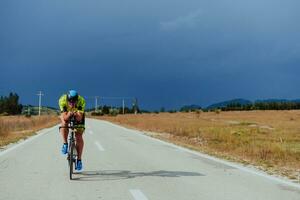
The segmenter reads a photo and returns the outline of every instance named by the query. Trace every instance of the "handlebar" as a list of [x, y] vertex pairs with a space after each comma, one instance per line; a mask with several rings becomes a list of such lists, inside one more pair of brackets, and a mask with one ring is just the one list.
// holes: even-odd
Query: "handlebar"
[[[67, 128], [71, 129], [76, 128], [76, 125], [72, 127], [70, 126], [59, 126], [59, 130], [62, 128]], [[84, 129], [86, 128], [84, 127], [78, 127]]]
[[83, 127], [78, 127], [76, 126], [80, 124], [76, 124], [77, 122], [75, 114], [77, 111], [73, 112], [72, 112], [69, 118], [69, 121], [68, 126], [61, 126], [60, 125], [59, 130], [62, 128], [66, 128], [70, 129], [81, 128], [86, 129]]

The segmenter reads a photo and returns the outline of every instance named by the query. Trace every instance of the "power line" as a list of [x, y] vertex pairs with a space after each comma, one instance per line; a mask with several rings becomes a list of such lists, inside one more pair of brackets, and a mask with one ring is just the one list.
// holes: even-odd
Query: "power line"
[[98, 102], [99, 96], [89, 96], [84, 98], [89, 99], [95, 99], [95, 112], [99, 111], [98, 110]]
[[121, 97], [109, 97], [105, 96], [107, 97], [101, 96], [89, 96], [84, 98], [90, 99], [95, 98], [95, 112], [97, 112], [98, 106], [98, 99], [107, 100], [122, 100], [122, 109], [124, 115], [125, 113], [125, 100], [133, 100], [133, 103], [134, 113], [137, 114], [137, 98], [135, 97], [127, 97], [129, 96]]
[[133, 99], [136, 97], [101, 97], [101, 99]]

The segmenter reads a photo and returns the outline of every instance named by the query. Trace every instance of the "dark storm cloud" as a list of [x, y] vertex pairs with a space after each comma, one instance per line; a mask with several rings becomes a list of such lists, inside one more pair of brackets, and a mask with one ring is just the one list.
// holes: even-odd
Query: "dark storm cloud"
[[138, 96], [142, 105], [148, 108], [173, 107], [194, 103], [205, 105], [230, 98], [241, 97], [252, 99], [261, 98], [299, 98], [299, 79], [295, 76], [299, 73], [300, 55], [300, 26], [298, 22], [300, 18], [298, 10], [300, 3], [295, 0], [238, 1], [234, 0], [220, 1], [181, 1], [177, 0], [153, 1], [130, 0], [125, 2], [120, 0], [108, 1], [91, 0], [87, 1], [39, 1], [28, 0], [0, 1], [0, 47], [1, 87], [4, 92], [11, 90], [17, 91], [26, 103], [34, 103], [36, 90], [42, 89], [49, 95], [45, 102], [55, 106], [57, 96], [69, 88], [76, 88], [87, 96], [95, 95], [106, 96]]

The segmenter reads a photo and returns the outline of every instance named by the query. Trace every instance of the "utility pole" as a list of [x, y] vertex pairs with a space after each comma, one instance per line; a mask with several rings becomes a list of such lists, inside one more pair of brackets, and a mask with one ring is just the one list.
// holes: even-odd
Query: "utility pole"
[[29, 117], [30, 115], [30, 107], [28, 105], [27, 114]]
[[123, 110], [123, 116], [125, 113], [125, 100], [123, 98], [122, 102]]
[[95, 96], [95, 112], [99, 111], [98, 110], [98, 100], [99, 96]]
[[137, 111], [138, 107], [138, 101], [136, 97], [135, 96], [133, 104], [134, 113], [136, 116], [138, 109]]
[[41, 98], [44, 94], [43, 95], [42, 91], [38, 91], [40, 92], [37, 94], [39, 97], [39, 117], [41, 114], [41, 101], [42, 99]]
[[[138, 109], [138, 104], [137, 106], [138, 101], [137, 98], [133, 97], [126, 97], [122, 96], [124, 97], [101, 97], [101, 99], [105, 99], [122, 100], [123, 115], [124, 113], [125, 115], [125, 100], [128, 99], [133, 100], [132, 107], [133, 105], [134, 113], [137, 114]], [[113, 108], [112, 104], [110, 105], [111, 109]]]

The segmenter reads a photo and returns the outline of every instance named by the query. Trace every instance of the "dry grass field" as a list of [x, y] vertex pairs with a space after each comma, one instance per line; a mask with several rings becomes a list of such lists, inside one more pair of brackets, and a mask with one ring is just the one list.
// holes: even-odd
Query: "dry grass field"
[[181, 145], [213, 155], [247, 164], [251, 164], [265, 170], [270, 173], [280, 174], [293, 179], [299, 179], [300, 161], [300, 111], [247, 111], [237, 112], [210, 112], [180, 113], [141, 114], [139, 115], [120, 115], [116, 117], [112, 117], [104, 116], [99, 118], [130, 127], [145, 131], [152, 136], [167, 140]]
[[41, 117], [37, 116], [33, 116], [29, 118], [27, 118], [23, 116], [0, 116], [0, 147], [27, 137], [33, 135], [38, 130], [45, 128], [50, 127], [58, 123], [60, 121], [59, 120], [58, 116], [54, 115], [46, 115]]

